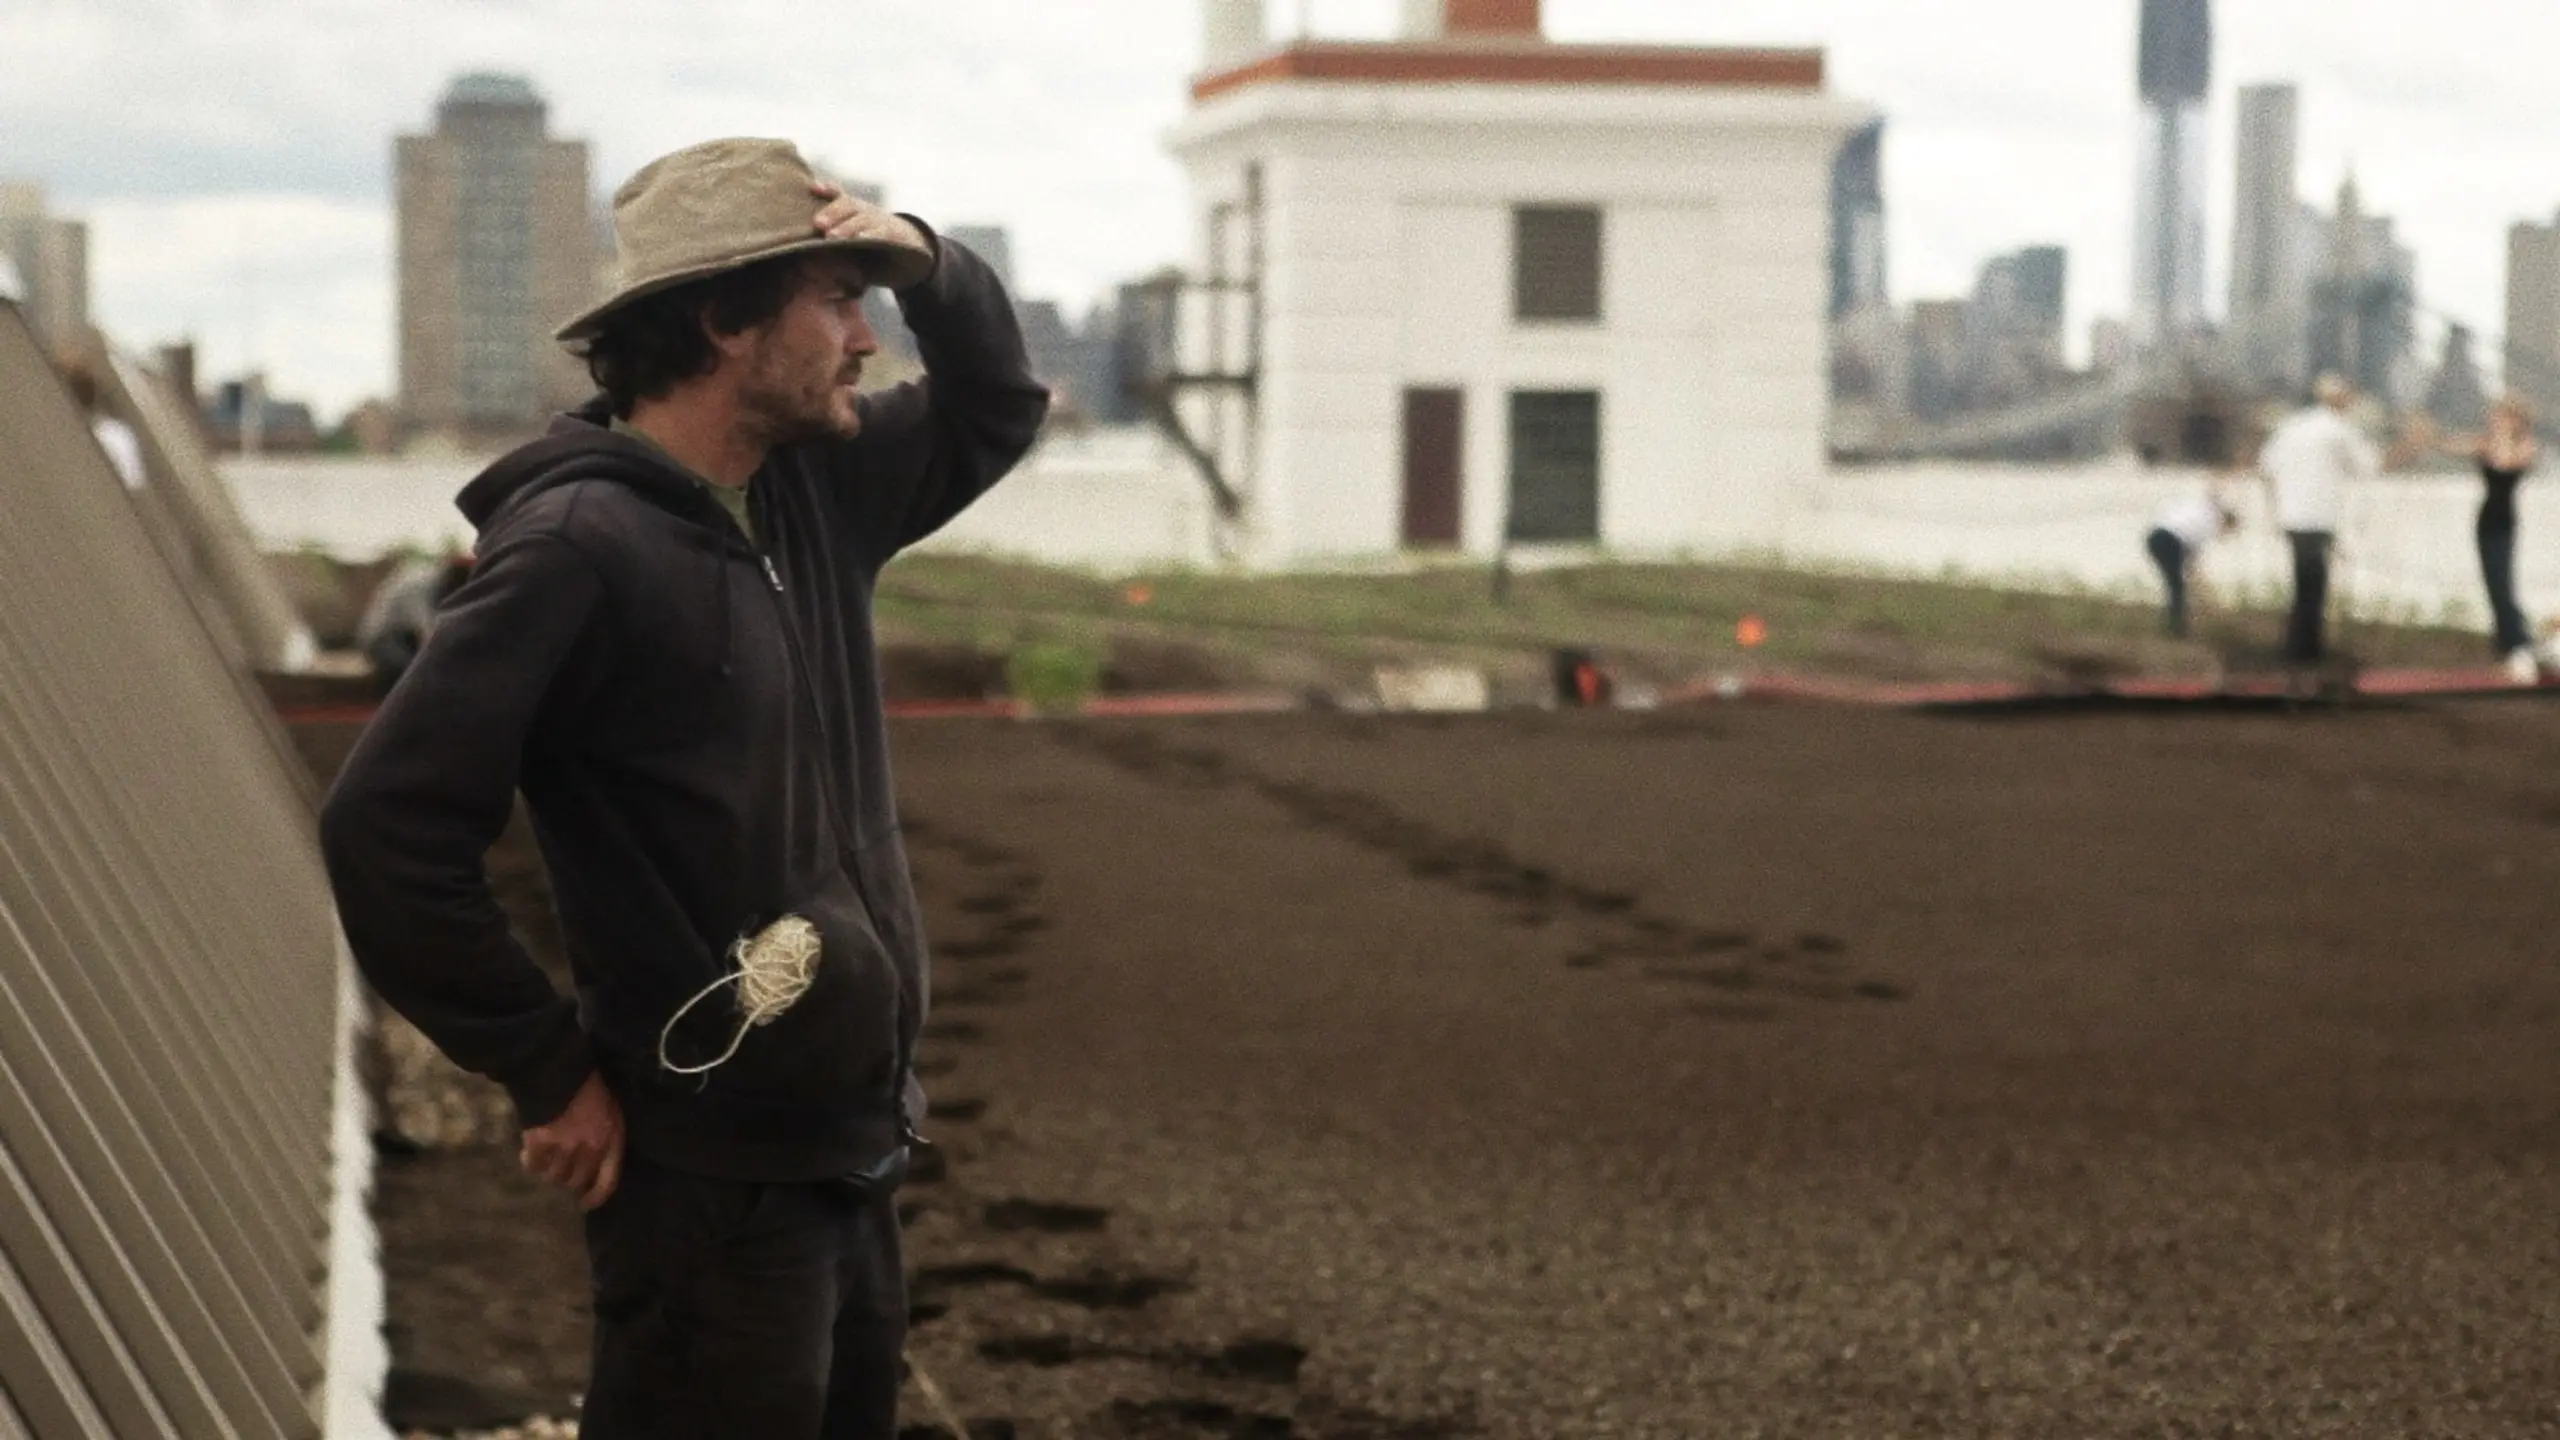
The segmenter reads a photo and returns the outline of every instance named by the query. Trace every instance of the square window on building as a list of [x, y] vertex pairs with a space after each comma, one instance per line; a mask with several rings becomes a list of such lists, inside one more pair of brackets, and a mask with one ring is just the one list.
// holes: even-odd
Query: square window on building
[[1510, 396], [1510, 506], [1506, 537], [1514, 541], [1539, 542], [1596, 541], [1599, 537], [1600, 429], [1601, 397], [1597, 391], [1520, 392]]
[[1515, 317], [1522, 321], [1596, 321], [1602, 318], [1603, 218], [1598, 207], [1526, 206], [1516, 208], [1514, 257]]

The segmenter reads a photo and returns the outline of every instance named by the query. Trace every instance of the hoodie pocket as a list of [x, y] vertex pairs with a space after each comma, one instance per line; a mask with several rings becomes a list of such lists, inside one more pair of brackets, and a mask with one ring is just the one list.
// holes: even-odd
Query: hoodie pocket
[[[705, 1095], [760, 1108], [834, 1114], [866, 1108], [885, 1108], [895, 1066], [899, 991], [897, 974], [850, 884], [839, 874], [787, 910], [815, 926], [820, 946], [808, 988], [785, 1010], [765, 1024], [746, 1027], [733, 1057], [698, 1077], [663, 1076], [668, 1083], [697, 1085]], [[713, 1021], [687, 1020], [668, 1044], [668, 1058], [680, 1065], [701, 1064], [717, 1056], [747, 1023], [736, 985], [730, 985], [717, 1002], [705, 1002], [695, 1013], [712, 1012]]]

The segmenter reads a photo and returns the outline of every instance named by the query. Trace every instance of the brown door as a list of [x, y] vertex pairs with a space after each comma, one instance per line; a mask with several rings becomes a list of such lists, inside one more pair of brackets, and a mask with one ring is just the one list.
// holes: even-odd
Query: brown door
[[1460, 542], [1462, 477], [1463, 391], [1452, 388], [1413, 388], [1404, 393], [1404, 477], [1403, 542], [1407, 547], [1454, 546]]

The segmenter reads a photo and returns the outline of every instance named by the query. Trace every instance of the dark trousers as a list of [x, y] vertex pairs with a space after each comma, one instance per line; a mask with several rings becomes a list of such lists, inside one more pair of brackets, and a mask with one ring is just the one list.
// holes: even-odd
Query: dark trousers
[[2295, 593], [2284, 642], [2284, 658], [2299, 662], [2317, 662], [2325, 657], [2325, 615], [2329, 590], [2330, 554], [2334, 536], [2329, 532], [2289, 531], [2294, 569]]
[[2484, 579], [2494, 622], [2494, 642], [2501, 655], [2532, 646], [2531, 632], [2516, 595], [2515, 572], [2516, 526], [2484, 515], [2475, 529]]
[[613, 1198], [585, 1221], [595, 1296], [593, 1368], [579, 1433], [594, 1440], [894, 1440], [907, 1314], [894, 1196], [854, 1199], [839, 1185], [730, 1182], [671, 1171], [633, 1158]]
[[2161, 572], [2165, 593], [2165, 631], [2173, 638], [2186, 638], [2190, 631], [2187, 578], [2188, 552], [2186, 544], [2175, 534], [2164, 528], [2154, 528], [2147, 537], [2147, 551]]

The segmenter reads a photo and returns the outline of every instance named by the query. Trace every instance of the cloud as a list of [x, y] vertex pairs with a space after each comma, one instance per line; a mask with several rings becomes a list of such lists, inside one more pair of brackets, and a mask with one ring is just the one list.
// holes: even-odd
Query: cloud
[[192, 336], [199, 345], [199, 372], [210, 381], [265, 367], [277, 395], [312, 399], [330, 413], [392, 388], [391, 219], [380, 205], [293, 194], [102, 202], [89, 208], [92, 272], [98, 322], [121, 344], [139, 348]]
[[[337, 404], [391, 384], [389, 206], [392, 136], [423, 129], [452, 74], [486, 67], [526, 73], [551, 101], [553, 132], [590, 140], [599, 192], [662, 151], [718, 133], [784, 134], [932, 219], [1010, 224], [1025, 289], [1082, 302], [1189, 249], [1184, 185], [1160, 138], [1182, 112], [1200, 30], [1191, 0], [482, 0], [0, 0], [0, 52], [18, 61], [0, 92], [0, 173], [37, 177], [97, 225], [99, 311], [135, 339], [201, 329], [211, 372], [255, 348], [288, 386]], [[2125, 309], [2130, 270], [2135, 0], [1547, 0], [1550, 32], [1562, 39], [1826, 46], [1834, 89], [1884, 108], [1894, 285], [1903, 296], [1964, 292], [1987, 254], [2045, 240], [2071, 247], [2073, 326]], [[2228, 0], [2221, 5], [2211, 226], [2218, 257], [2230, 228], [2230, 83], [2292, 77], [2305, 88], [2302, 189], [2325, 202], [2351, 157], [2373, 205], [2393, 212], [2421, 251], [2421, 280], [2432, 302], [2498, 327], [2507, 222], [2560, 205], [2560, 155], [2547, 142], [2548, 78], [2521, 57], [2560, 53], [2560, 9], [2543, 0], [2433, 0], [2424, 26], [2397, 0]], [[181, 230], [232, 256], [239, 224], [295, 260], [241, 299], [241, 261], [211, 261], [170, 240]], [[1394, 28], [1397, 0], [1305, 0], [1319, 32], [1381, 36]], [[1297, 25], [1298, 0], [1271, 0], [1275, 32]]]
[[[787, 135], [846, 171], [887, 183], [894, 203], [951, 222], [1009, 222], [1027, 288], [1080, 301], [1179, 256], [1187, 232], [1178, 177], [1156, 138], [1180, 116], [1196, 43], [1188, 0], [1130, 0], [1094, 7], [984, 0], [879, 0], [831, 10], [775, 0], [729, 0], [713, 24], [691, 0], [528, 0], [451, 5], [401, 0], [15, 0], [0, 11], [0, 51], [50, 57], [0, 88], [0, 171], [46, 180], [59, 207], [93, 219], [99, 313], [130, 342], [200, 332], [209, 375], [264, 355], [279, 385], [335, 407], [392, 385], [390, 219], [392, 137], [430, 128], [435, 100], [454, 73], [482, 67], [526, 73], [547, 96], [554, 134], [589, 139], [600, 193], [657, 153], [721, 132]], [[242, 234], [274, 248], [243, 260]]]

